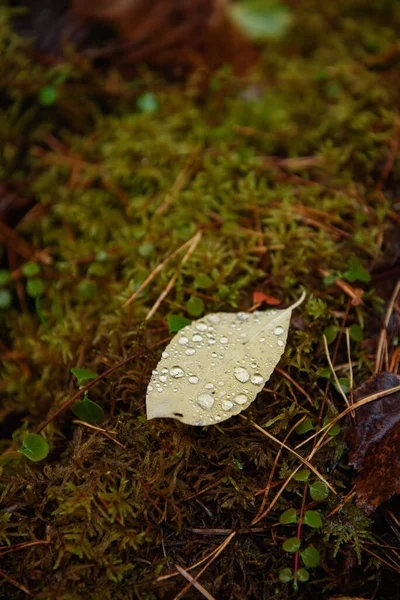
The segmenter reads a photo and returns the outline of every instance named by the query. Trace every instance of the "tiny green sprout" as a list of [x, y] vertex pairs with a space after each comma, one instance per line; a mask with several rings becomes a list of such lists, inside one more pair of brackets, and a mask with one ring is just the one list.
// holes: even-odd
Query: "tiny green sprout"
[[333, 285], [340, 276], [340, 274], [336, 275], [329, 275], [323, 278], [323, 282], [326, 287], [329, 287]]
[[146, 92], [140, 96], [137, 100], [136, 104], [139, 111], [143, 113], [150, 114], [157, 112], [159, 108], [159, 103], [157, 98], [154, 94], [150, 92]]
[[31, 278], [33, 279], [28, 279], [26, 286], [26, 290], [28, 295], [34, 298], [42, 294], [44, 290], [44, 283], [41, 279], [37, 278]]
[[41, 436], [37, 434], [31, 433], [26, 436], [23, 441], [22, 445], [18, 451], [22, 454], [26, 456], [30, 461], [37, 462], [43, 460], [48, 455], [49, 451], [49, 446], [46, 440]]
[[371, 281], [371, 276], [368, 271], [364, 268], [356, 257], [350, 257], [348, 264], [348, 268], [346, 272], [343, 273], [343, 278], [352, 283], [356, 281], [367, 282]]
[[309, 572], [305, 569], [304, 568], [300, 568], [297, 572], [297, 579], [301, 582], [306, 582], [308, 581], [310, 576]]
[[175, 333], [179, 331], [191, 323], [191, 321], [185, 317], [181, 315], [170, 314], [167, 318], [169, 330], [169, 333]]
[[322, 527], [322, 520], [320, 515], [317, 511], [309, 510], [307, 511], [306, 511], [304, 515], [303, 522], [307, 525], [313, 528], [318, 528]]
[[[338, 379], [338, 380], [342, 389], [345, 394], [349, 393], [350, 389], [350, 382], [348, 378], [346, 377], [342, 377]], [[337, 391], [339, 392], [339, 389], [336, 383], [337, 382], [334, 382], [334, 386]]]
[[291, 569], [289, 568], [283, 568], [279, 573], [279, 579], [282, 583], [286, 583], [290, 582], [293, 578], [293, 573]]
[[285, 3], [278, 1], [271, 3], [264, 0], [248, 0], [245, 2], [233, 3], [230, 9], [231, 17], [239, 28], [251, 39], [255, 41], [260, 41], [282, 37], [288, 30], [292, 22], [292, 14], [289, 8]]
[[324, 328], [323, 335], [326, 337], [328, 345], [332, 343], [336, 338], [339, 331], [339, 328], [335, 326], [331, 325], [328, 326]]
[[363, 340], [363, 331], [359, 324], [355, 324], [351, 326], [349, 330], [349, 334], [352, 340], [358, 342]]
[[0, 310], [5, 310], [9, 308], [11, 306], [12, 302], [12, 295], [10, 291], [5, 289], [0, 289]]
[[[328, 434], [329, 435], [333, 437], [339, 434], [341, 430], [339, 423], [336, 423], [329, 429]], [[323, 422], [323, 427], [329, 424], [332, 420], [331, 418], [327, 417], [326, 417]]]
[[208, 275], [199, 273], [196, 277], [194, 281], [194, 287], [197, 289], [206, 289], [210, 288], [213, 284], [214, 283], [213, 281]]
[[153, 243], [149, 242], [143, 242], [138, 248], [138, 252], [140, 256], [144, 258], [148, 258], [152, 256], [154, 252], [154, 247]]
[[298, 519], [297, 518], [296, 511], [294, 508], [290, 508], [283, 512], [280, 517], [280, 523], [284, 525], [290, 524], [297, 523]]
[[294, 553], [298, 551], [301, 545], [301, 541], [298, 537], [293, 537], [288, 539], [283, 543], [283, 549], [287, 552]]
[[235, 458], [234, 457], [234, 462], [235, 464], [239, 470], [243, 470], [244, 466], [242, 462]]
[[308, 480], [310, 476], [311, 472], [310, 470], [306, 469], [300, 469], [293, 477], [293, 479], [296, 481], [304, 482]]
[[96, 373], [90, 370], [83, 368], [71, 368], [71, 373], [77, 378], [78, 382], [78, 386], [80, 387], [82, 386], [84, 381], [94, 379], [98, 376]]
[[55, 104], [58, 99], [58, 91], [56, 87], [50, 85], [42, 87], [39, 91], [38, 94], [39, 103], [43, 106], [51, 106]]
[[186, 303], [186, 306], [188, 313], [192, 316], [198, 317], [199, 316], [203, 313], [204, 309], [204, 304], [202, 299], [192, 295]]
[[38, 263], [32, 262], [28, 262], [23, 265], [22, 269], [22, 273], [27, 277], [33, 277], [39, 274], [40, 272], [40, 266]]
[[72, 407], [72, 413], [76, 416], [81, 420], [91, 424], [98, 424], [104, 421], [105, 417], [104, 412], [101, 406], [94, 402], [89, 399], [85, 396], [82, 400], [76, 401]]
[[330, 379], [332, 375], [332, 373], [329, 367], [325, 368], [318, 370], [318, 377], [324, 378], [326, 379]]
[[104, 262], [94, 261], [89, 266], [87, 271], [87, 275], [97, 277], [104, 277], [108, 272], [108, 265]]
[[93, 299], [97, 294], [98, 290], [98, 286], [96, 282], [86, 279], [80, 282], [77, 289], [79, 300], [83, 301], [87, 301]]
[[298, 434], [304, 434], [311, 430], [315, 429], [311, 419], [308, 417], [303, 421], [296, 427], [295, 432]]
[[309, 545], [305, 550], [301, 551], [300, 554], [302, 560], [305, 566], [309, 568], [314, 568], [320, 565], [320, 552], [315, 548]]
[[106, 262], [108, 259], [108, 254], [103, 249], [96, 254], [96, 260], [100, 262]]
[[327, 485], [322, 481], [318, 480], [319, 481], [316, 481], [310, 485], [310, 494], [313, 500], [316, 501], [322, 501], [326, 499], [328, 497], [329, 493], [329, 489]]
[[12, 277], [11, 272], [8, 270], [4, 269], [0, 269], [0, 285], [5, 285], [9, 283], [11, 281]]

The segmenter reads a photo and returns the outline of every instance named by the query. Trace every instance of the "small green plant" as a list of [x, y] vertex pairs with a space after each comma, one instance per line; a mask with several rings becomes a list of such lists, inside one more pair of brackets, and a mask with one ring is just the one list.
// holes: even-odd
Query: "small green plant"
[[198, 317], [204, 312], [204, 304], [202, 299], [196, 296], [191, 296], [187, 302], [186, 303], [186, 308], [188, 312], [191, 316]]
[[347, 265], [347, 269], [343, 272], [339, 271], [332, 273], [328, 275], [324, 278], [324, 284], [328, 286], [334, 284], [337, 279], [343, 279], [351, 283], [358, 281], [365, 283], [367, 283], [371, 280], [371, 276], [368, 271], [364, 268], [356, 257], [352, 256], [349, 260]]
[[38, 462], [46, 458], [49, 452], [49, 446], [47, 442], [41, 435], [30, 433], [25, 437], [21, 446], [18, 451], [25, 456], [30, 460], [34, 462]]
[[[305, 582], [309, 580], [310, 575], [306, 568], [298, 568], [298, 559], [302, 560], [304, 567], [311, 568], [316, 568], [320, 563], [320, 553], [313, 545], [309, 545], [305, 548], [301, 550], [302, 542], [301, 535], [302, 525], [305, 525], [315, 530], [321, 530], [322, 526], [322, 518], [320, 513], [315, 510], [306, 510], [303, 514], [298, 516], [296, 509], [292, 507], [284, 511], [280, 516], [280, 524], [285, 526], [296, 525], [297, 529], [296, 536], [286, 539], [283, 543], [282, 547], [285, 552], [292, 553], [296, 555], [294, 570], [287, 568], [282, 569], [279, 574], [279, 578], [282, 583], [289, 583], [291, 580], [296, 591], [298, 586], [297, 582]], [[322, 501], [326, 499], [329, 493], [329, 489], [324, 482], [317, 480], [310, 484], [308, 489], [311, 497], [314, 501]], [[301, 474], [299, 481], [307, 481], [310, 475], [310, 470], [303, 469], [296, 474]]]
[[[82, 400], [78, 400], [73, 404], [72, 409], [73, 414], [83, 421], [93, 424], [98, 424], [105, 420], [105, 416], [102, 407], [88, 398], [87, 392], [85, 392]], [[72, 368], [71, 372], [77, 379], [78, 385], [81, 389], [86, 381], [97, 378], [97, 374], [90, 370], [83, 368]]]
[[159, 109], [159, 103], [156, 95], [150, 92], [147, 92], [138, 97], [136, 104], [139, 111], [143, 113], [150, 114], [157, 112]]
[[181, 315], [170, 314], [167, 318], [169, 330], [169, 333], [175, 333], [179, 331], [191, 323], [191, 321], [185, 317]]

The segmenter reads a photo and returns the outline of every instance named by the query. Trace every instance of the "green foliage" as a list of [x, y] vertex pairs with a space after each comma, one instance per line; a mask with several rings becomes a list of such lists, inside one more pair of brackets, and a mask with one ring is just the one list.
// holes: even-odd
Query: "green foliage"
[[300, 539], [296, 537], [291, 537], [293, 538], [288, 538], [283, 544], [283, 550], [287, 552], [293, 553], [298, 551], [301, 545], [301, 541]]
[[329, 325], [323, 330], [323, 334], [326, 338], [327, 339], [327, 343], [330, 344], [335, 340], [339, 331], [339, 328], [335, 326]]
[[151, 114], [159, 110], [159, 103], [155, 94], [150, 92], [146, 92], [137, 99], [137, 107], [142, 113]]
[[297, 572], [297, 577], [300, 582], [306, 582], [308, 581], [310, 576], [309, 572], [305, 569], [304, 568], [300, 568]]
[[58, 91], [56, 87], [52, 86], [43, 86], [39, 91], [38, 95], [39, 103], [44, 106], [52, 106], [57, 102], [58, 98]]
[[304, 550], [300, 552], [301, 559], [306, 567], [311, 568], [316, 568], [320, 563], [320, 553], [315, 547], [309, 546]]
[[27, 262], [22, 266], [22, 270], [23, 274], [27, 277], [33, 277], [39, 274], [40, 272], [40, 266], [38, 263], [32, 262]]
[[[329, 429], [328, 434], [329, 435], [333, 437], [339, 434], [341, 430], [341, 425], [340, 427], [339, 423], [336, 423]], [[332, 420], [331, 418], [327, 417], [325, 418], [324, 419], [322, 425], [324, 427], [329, 424]]]
[[95, 281], [87, 280], [82, 280], [77, 287], [77, 291], [79, 299], [83, 301], [87, 301], [91, 300], [96, 297], [98, 290], [98, 286]]
[[290, 508], [285, 511], [285, 512], [281, 514], [280, 519], [279, 519], [281, 524], [288, 524], [297, 523], [297, 518], [296, 511], [294, 508]]
[[9, 308], [11, 306], [12, 302], [12, 295], [10, 291], [5, 289], [0, 289], [0, 309], [4, 310]]
[[197, 289], [206, 289], [210, 288], [213, 284], [214, 283], [213, 281], [208, 275], [199, 273], [201, 274], [196, 275], [196, 277], [194, 281], [194, 287]]
[[303, 522], [307, 525], [313, 528], [317, 528], [317, 529], [322, 527], [322, 520], [320, 514], [316, 511], [311, 510], [307, 510], [304, 515]]
[[31, 433], [26, 436], [23, 441], [22, 445], [19, 449], [19, 452], [25, 456], [30, 460], [34, 462], [40, 461], [46, 458], [49, 452], [49, 446], [46, 440], [40, 435]]
[[306, 417], [296, 428], [295, 430], [297, 434], [301, 435], [306, 433], [316, 428], [313, 424], [312, 420], [308, 417]]
[[364, 340], [363, 339], [363, 331], [359, 324], [355, 324], [350, 327], [349, 332], [350, 338], [357, 342]]
[[169, 330], [169, 333], [174, 333], [179, 331], [183, 328], [191, 323], [191, 321], [185, 317], [181, 315], [179, 315], [169, 314], [167, 318]]
[[347, 271], [343, 273], [343, 278], [352, 283], [356, 281], [364, 282], [368, 282], [371, 280], [371, 276], [366, 269], [362, 266], [357, 257], [351, 256], [349, 259], [348, 267]]
[[44, 283], [41, 279], [37, 278], [31, 278], [33, 279], [28, 279], [26, 286], [26, 290], [28, 295], [32, 297], [36, 297], [41, 295], [43, 293], [44, 289]]
[[10, 282], [12, 278], [10, 270], [2, 269], [0, 271], [0, 285], [5, 285]]
[[267, 40], [271, 38], [278, 38], [284, 35], [288, 30], [292, 22], [292, 17], [291, 12], [287, 5], [279, 0], [242, 0], [233, 4], [230, 8], [230, 14], [237, 25], [252, 39], [259, 41]]
[[[1, 249], [0, 297], [6, 306], [0, 313], [0, 325], [6, 341], [0, 366], [3, 431], [22, 418], [32, 431], [73, 393], [67, 377], [72, 364], [89, 364], [99, 373], [164, 338], [167, 316], [185, 314], [196, 318], [208, 312], [246, 310], [252, 306], [252, 291], [263, 289], [287, 306], [304, 286], [309, 299], [296, 315], [280, 368], [310, 395], [316, 410], [290, 380], [275, 372], [248, 415], [282, 441], [305, 411], [313, 411], [301, 438], [291, 433], [286, 443], [293, 448], [315, 426], [322, 399], [319, 389], [326, 364], [320, 333], [344, 313], [346, 296], [333, 282], [344, 275], [365, 289], [364, 305], [350, 308], [348, 324], [359, 323], [367, 337], [369, 316], [381, 318], [382, 306], [367, 280], [372, 263], [382, 255], [382, 232], [388, 230], [399, 159], [379, 194], [375, 190], [393, 143], [399, 98], [395, 64], [384, 58], [397, 43], [399, 18], [391, 2], [345, 1], [328, 4], [314, 1], [293, 4], [293, 24], [289, 36], [267, 42], [254, 82], [247, 77], [239, 80], [226, 69], [212, 75], [211, 85], [198, 85], [196, 73], [187, 81], [167, 81], [143, 68], [134, 83], [115, 71], [74, 54], [46, 65], [32, 56], [31, 45], [12, 33], [7, 9], [0, 8], [0, 154], [0, 177], [15, 194], [34, 199], [44, 210], [37, 218], [20, 221], [17, 234], [31, 252], [21, 254], [8, 266], [8, 250]], [[247, 527], [261, 503], [260, 494], [277, 455], [274, 443], [261, 443], [261, 433], [236, 418], [215, 427], [189, 429], [171, 421], [145, 421], [145, 388], [159, 355], [151, 350], [93, 386], [90, 401], [105, 408], [118, 445], [103, 434], [72, 422], [69, 414], [53, 420], [45, 430], [53, 451], [37, 465], [23, 459], [6, 464], [0, 485], [6, 511], [6, 537], [12, 543], [49, 538], [50, 543], [4, 555], [2, 568], [9, 577], [26, 585], [38, 600], [91, 597], [96, 589], [104, 600], [124, 600], [128, 595], [146, 600], [176, 596], [184, 586], [180, 577], [156, 582], [158, 574], [168, 571], [160, 536], [161, 529], [168, 557], [190, 556], [190, 564], [203, 558], [205, 538], [192, 532], [206, 519], [208, 528]], [[260, 541], [240, 535], [207, 571], [201, 582], [218, 597], [287, 597], [287, 589], [265, 589], [293, 557], [277, 546], [267, 526]], [[316, 544], [327, 566], [323, 582], [312, 582], [314, 595], [336, 593], [334, 550], [347, 543], [358, 551], [366, 581], [372, 581], [377, 567], [361, 549], [373, 527], [344, 508], [324, 521], [322, 531], [302, 526], [302, 546]], [[304, 483], [319, 484], [303, 468], [281, 493], [273, 518], [276, 523], [287, 506], [300, 513]], [[339, 434], [318, 450], [312, 462], [322, 474], [344, 450]], [[282, 449], [272, 483], [272, 493], [299, 465], [298, 459]], [[362, 382], [370, 373], [370, 358], [359, 343], [352, 343], [355, 382]], [[325, 475], [344, 496], [351, 488], [351, 472], [340, 468]], [[186, 263], [182, 254], [163, 262], [201, 229], [203, 237]], [[163, 268], [128, 308], [121, 306], [161, 263]], [[145, 318], [174, 275], [176, 281], [149, 323]], [[3, 448], [20, 444], [26, 432], [18, 421], [15, 440], [2, 439]], [[0, 596], [9, 597], [22, 593], [2, 578]], [[27, 275], [19, 271], [26, 261], [40, 264], [40, 273]], [[58, 92], [48, 103], [40, 101], [40, 91], [49, 86]], [[340, 399], [330, 378], [328, 399], [340, 410]], [[342, 339], [335, 364], [347, 364], [346, 346]], [[330, 288], [324, 287], [320, 269], [331, 274]], [[295, 533], [297, 525], [278, 526], [280, 533]], [[316, 501], [333, 504], [325, 489]], [[20, 302], [21, 285], [34, 293]], [[245, 577], [238, 577], [238, 563], [245, 565]], [[309, 453], [312, 442], [298, 451]], [[385, 62], [370, 66], [375, 57]], [[195, 298], [195, 315], [189, 311]]]
[[204, 311], [204, 303], [202, 299], [198, 297], [192, 295], [186, 303], [186, 308], [190, 315], [195, 317], [199, 317]]
[[[340, 386], [342, 390], [345, 394], [348, 394], [350, 390], [350, 382], [348, 377], [339, 377], [338, 379]], [[333, 384], [336, 390], [339, 392], [339, 388], [335, 381]]]
[[83, 400], [77, 401], [73, 404], [72, 408], [72, 412], [81, 420], [93, 424], [98, 424], [104, 421], [105, 417], [103, 409], [96, 403], [92, 401], [85, 396]]
[[78, 382], [78, 386], [81, 387], [88, 380], [95, 379], [98, 375], [94, 372], [88, 369], [82, 368], [71, 368], [70, 370], [72, 374], [73, 375], [77, 378]]
[[283, 568], [279, 573], [279, 578], [282, 583], [286, 583], [290, 582], [293, 578], [293, 573], [291, 569], [289, 568]]
[[154, 245], [150, 242], [145, 242], [138, 247], [138, 251], [139, 255], [145, 258], [148, 258], [152, 256], [154, 252]]
[[374, 538], [371, 531], [372, 521], [362, 510], [351, 504], [345, 504], [342, 510], [324, 523], [324, 540], [327, 542], [333, 540], [334, 542], [332, 553], [335, 558], [342, 546], [349, 544], [352, 546], [357, 556], [359, 564], [361, 564], [362, 558], [362, 544], [367, 541], [372, 542]]
[[329, 493], [329, 489], [325, 483], [323, 481], [317, 480], [310, 485], [310, 494], [311, 496], [314, 501], [322, 501], [326, 499], [328, 497]]
[[308, 481], [311, 471], [307, 469], [300, 469], [293, 477], [293, 478], [295, 481], [299, 481], [303, 482]]

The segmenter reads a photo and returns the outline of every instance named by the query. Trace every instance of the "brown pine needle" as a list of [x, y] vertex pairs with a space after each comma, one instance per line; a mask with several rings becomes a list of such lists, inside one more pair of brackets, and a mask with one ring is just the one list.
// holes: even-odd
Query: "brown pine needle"
[[325, 335], [323, 335], [323, 339], [326, 356], [329, 364], [329, 366], [334, 377], [338, 390], [341, 394], [344, 399], [347, 406], [351, 406], [342, 388], [331, 360], [328, 347], [327, 340]]
[[102, 433], [108, 438], [112, 441], [118, 445], [123, 448], [127, 448], [122, 443], [112, 437], [112, 436], [117, 434], [117, 432], [109, 431], [106, 430], [102, 428], [92, 425], [87, 422], [76, 419], [77, 420], [73, 420], [73, 423], [79, 424], [86, 427], [93, 429]]
[[[354, 402], [353, 393], [353, 387], [354, 383], [353, 376], [353, 371], [352, 367], [351, 354], [350, 337], [349, 328], [346, 328], [345, 333], [346, 331], [346, 342], [348, 358], [349, 370], [349, 374], [350, 396], [350, 404], [351, 406]], [[355, 414], [353, 410], [351, 414], [351, 415], [353, 419], [354, 417], [355, 419]]]
[[253, 421], [246, 419], [243, 415], [239, 415], [241, 419], [247, 422], [264, 435], [279, 445], [287, 450], [295, 456], [306, 466], [322, 481], [323, 481], [334, 494], [337, 495], [337, 493], [333, 487], [319, 472], [308, 460], [304, 458], [291, 448], [273, 436]]
[[0, 569], [0, 577], [2, 577], [8, 581], [8, 582], [16, 587], [28, 595], [32, 595], [31, 591], [27, 588], [14, 579], [7, 575], [4, 571]]
[[266, 517], [273, 508], [280, 497], [295, 474], [300, 470], [302, 465], [298, 465], [300, 466], [296, 467], [283, 484], [265, 511], [260, 515], [255, 517], [251, 523], [253, 526]]
[[134, 301], [137, 297], [147, 286], [166, 265], [178, 255], [186, 248], [192, 244], [197, 234], [196, 234], [176, 250], [156, 267], [152, 272], [133, 294], [128, 300], [127, 299], [121, 307], [124, 308]]
[[[255, 518], [256, 519], [263, 513], [266, 503], [269, 491], [270, 491], [272, 480], [274, 476], [277, 465], [283, 449], [282, 445], [278, 450], [269, 476], [267, 484], [265, 488], [262, 502], [257, 514]], [[305, 414], [301, 419], [294, 424], [285, 437], [283, 441], [285, 443], [292, 433], [298, 426], [301, 423], [307, 418]]]
[[[232, 531], [228, 537], [218, 546], [206, 556], [197, 562], [192, 565], [187, 569], [188, 571], [198, 567], [211, 559], [215, 555], [219, 555], [226, 546], [236, 534], [236, 531]], [[156, 581], [159, 582], [169, 579], [178, 575], [180, 573], [177, 571], [158, 577]]]
[[[296, 450], [310, 441], [314, 438], [322, 433], [322, 438], [324, 438], [327, 433], [336, 423], [350, 412], [357, 409], [362, 406], [376, 400], [399, 391], [400, 391], [400, 385], [392, 387], [386, 390], [381, 391], [366, 397], [360, 400], [347, 408], [333, 419], [327, 424], [318, 431], [302, 442], [295, 447]], [[311, 457], [309, 455], [308, 459]]]
[[165, 298], [169, 293], [174, 285], [179, 274], [179, 269], [187, 262], [197, 246], [200, 240], [203, 233], [200, 230], [192, 239], [188, 250], [184, 256], [177, 271], [176, 271], [163, 291], [149, 312], [146, 316], [145, 320], [150, 319], [157, 310]]
[[176, 563], [175, 567], [183, 577], [189, 581], [203, 596], [204, 597], [208, 599], [206, 600], [217, 600], [199, 583], [184, 569]]
[[208, 568], [229, 544], [230, 542], [236, 534], [236, 531], [233, 531], [218, 547], [212, 555], [210, 559], [205, 566], [201, 569], [192, 582], [187, 585], [184, 589], [175, 596], [173, 600], [180, 600], [186, 593], [194, 583]]
[[314, 407], [314, 405], [313, 401], [306, 391], [287, 373], [283, 370], [276, 366], [275, 371], [279, 372], [282, 376], [283, 376], [289, 381], [291, 382], [293, 386], [301, 392], [313, 407]]
[[379, 373], [382, 369], [383, 364], [384, 360], [384, 354], [388, 365], [388, 358], [387, 354], [388, 350], [387, 337], [387, 330], [397, 297], [400, 291], [400, 281], [398, 281], [395, 287], [389, 303], [385, 317], [385, 321], [381, 330], [379, 339], [376, 357], [375, 374]]

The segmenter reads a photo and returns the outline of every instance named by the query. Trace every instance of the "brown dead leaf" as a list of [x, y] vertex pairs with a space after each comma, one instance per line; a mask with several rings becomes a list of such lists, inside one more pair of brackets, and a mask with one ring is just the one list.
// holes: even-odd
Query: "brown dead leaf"
[[281, 304], [281, 301], [278, 299], [268, 295], [261, 291], [254, 291], [253, 294], [253, 302], [256, 304], [265, 304], [273, 306], [277, 306]]
[[[396, 392], [360, 407], [356, 412], [356, 422], [348, 421], [346, 429], [346, 437], [350, 447], [350, 464], [359, 471], [355, 481], [357, 496], [357, 504], [369, 514], [392, 496], [400, 493], [400, 393]], [[354, 392], [354, 402], [378, 392], [400, 385], [400, 377], [390, 372], [383, 372], [370, 378]]]

